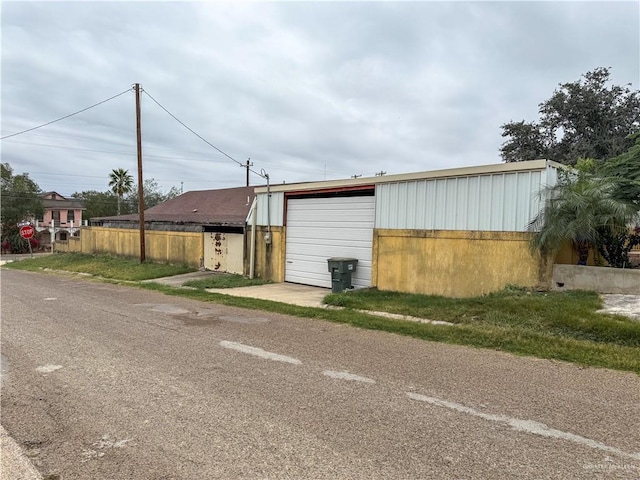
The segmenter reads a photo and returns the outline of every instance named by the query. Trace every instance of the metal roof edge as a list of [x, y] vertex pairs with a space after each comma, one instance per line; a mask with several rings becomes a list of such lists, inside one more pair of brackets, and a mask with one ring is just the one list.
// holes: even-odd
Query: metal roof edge
[[[369, 185], [438, 178], [454, 177], [523, 171], [544, 170], [549, 167], [564, 167], [559, 163], [544, 159], [538, 159], [529, 161], [493, 164], [418, 172], [370, 177], [364, 177], [323, 181], [270, 185], [271, 193], [292, 191], [311, 190], [340, 187]], [[254, 193], [267, 193], [267, 186], [255, 187]]]

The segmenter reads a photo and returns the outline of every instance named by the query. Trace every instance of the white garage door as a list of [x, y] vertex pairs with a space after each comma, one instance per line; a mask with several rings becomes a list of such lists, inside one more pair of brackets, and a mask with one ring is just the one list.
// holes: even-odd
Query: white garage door
[[371, 267], [373, 232], [375, 217], [375, 196], [344, 197], [289, 199], [287, 205], [286, 250], [285, 281], [323, 287], [331, 288], [331, 275], [328, 270], [327, 259], [333, 257], [350, 257], [358, 259], [357, 269], [351, 280], [354, 287], [371, 287]]

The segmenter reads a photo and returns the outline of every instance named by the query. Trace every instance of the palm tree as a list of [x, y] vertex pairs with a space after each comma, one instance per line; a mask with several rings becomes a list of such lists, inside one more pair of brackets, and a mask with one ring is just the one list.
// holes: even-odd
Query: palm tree
[[130, 193], [133, 189], [133, 177], [124, 169], [120, 168], [118, 169], [114, 169], [109, 175], [109, 187], [111, 187], [112, 192], [116, 194], [118, 199], [118, 215], [120, 215], [120, 211], [121, 200], [125, 194]]
[[542, 194], [546, 201], [542, 210], [528, 225], [528, 230], [536, 232], [531, 242], [532, 249], [545, 253], [556, 253], [565, 243], [570, 242], [578, 254], [579, 259], [578, 264], [585, 266], [590, 249], [597, 250], [609, 235], [619, 235], [629, 230], [629, 226], [637, 214], [637, 208], [627, 202], [615, 198], [614, 194], [616, 185], [611, 179], [599, 177], [585, 172], [579, 172], [575, 175], [566, 174], [560, 178], [557, 185], [547, 188]]

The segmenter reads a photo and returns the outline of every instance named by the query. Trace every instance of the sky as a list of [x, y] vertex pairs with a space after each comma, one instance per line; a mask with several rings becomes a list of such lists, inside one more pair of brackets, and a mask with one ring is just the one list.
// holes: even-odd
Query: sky
[[599, 67], [610, 67], [612, 83], [640, 88], [640, 2], [509, 1], [337, 2], [37, 2], [4, 0], [1, 4], [1, 133], [3, 137], [50, 122], [122, 93], [116, 98], [59, 122], [0, 141], [2, 162], [8, 162], [16, 173], [29, 173], [43, 191], [55, 191], [66, 196], [86, 190], [108, 191], [108, 175], [113, 169], [126, 168], [137, 181], [136, 129], [134, 83], [141, 84], [143, 179], [154, 179], [163, 193], [174, 187], [187, 191], [245, 186], [245, 161], [251, 159], [250, 185], [265, 185], [264, 172], [272, 184], [339, 179], [359, 175], [393, 174], [500, 163], [501, 125], [511, 121], [537, 121], [539, 104], [549, 98], [560, 83], [577, 81], [585, 73]]

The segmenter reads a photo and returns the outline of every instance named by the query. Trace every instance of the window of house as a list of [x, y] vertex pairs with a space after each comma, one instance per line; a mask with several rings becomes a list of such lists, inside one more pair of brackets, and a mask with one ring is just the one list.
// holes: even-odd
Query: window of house
[[52, 219], [55, 223], [59, 225], [60, 223], [60, 211], [58, 210], [53, 210], [52, 213]]
[[75, 211], [73, 210], [68, 210], [67, 213], [67, 222], [70, 223], [73, 221], [75, 224]]
[[60, 232], [60, 241], [67, 241], [67, 233], [65, 232]]

